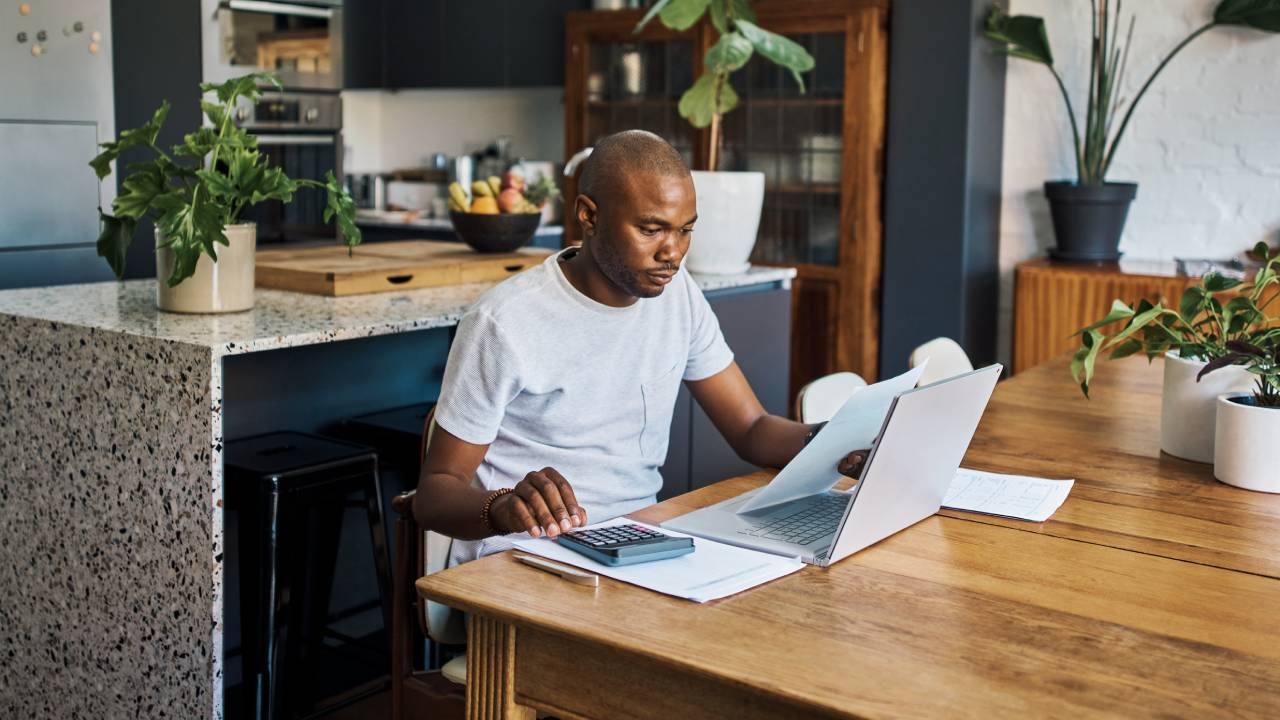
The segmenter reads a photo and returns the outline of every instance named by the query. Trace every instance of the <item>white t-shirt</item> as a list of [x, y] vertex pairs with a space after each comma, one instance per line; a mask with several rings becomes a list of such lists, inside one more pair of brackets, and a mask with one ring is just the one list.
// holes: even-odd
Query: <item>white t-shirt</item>
[[[665, 462], [674, 404], [682, 380], [702, 380], [725, 369], [734, 357], [704, 296], [682, 267], [658, 298], [644, 298], [622, 309], [604, 305], [582, 294], [566, 279], [559, 262], [569, 249], [552, 255], [543, 263], [503, 282], [484, 294], [462, 319], [449, 355], [435, 418], [439, 426], [468, 443], [490, 445], [476, 476], [476, 483], [489, 491], [513, 486], [529, 472], [552, 466], [566, 478], [594, 523], [651, 505], [663, 482], [657, 469]], [[454, 541], [450, 566], [511, 547], [503, 537], [493, 537], [478, 541]]]

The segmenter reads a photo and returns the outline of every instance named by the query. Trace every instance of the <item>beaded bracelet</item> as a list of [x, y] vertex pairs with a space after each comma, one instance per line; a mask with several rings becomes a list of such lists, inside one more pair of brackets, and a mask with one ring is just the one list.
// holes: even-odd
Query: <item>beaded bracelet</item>
[[490, 510], [492, 505], [499, 497], [513, 492], [512, 488], [502, 488], [489, 494], [485, 501], [481, 511], [481, 522], [487, 528], [497, 533], [501, 532], [492, 524], [490, 516]]

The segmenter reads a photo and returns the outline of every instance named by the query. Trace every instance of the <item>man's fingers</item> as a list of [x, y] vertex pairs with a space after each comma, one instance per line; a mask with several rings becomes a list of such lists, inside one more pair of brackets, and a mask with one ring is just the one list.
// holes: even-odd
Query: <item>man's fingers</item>
[[530, 477], [518, 484], [515, 491], [526, 503], [537, 521], [549, 537], [556, 537], [560, 531], [559, 523], [553, 516], [538, 487]]
[[571, 524], [577, 526], [585, 525], [585, 512], [581, 509], [570, 484], [560, 473], [553, 468], [548, 467], [542, 472], [554, 483], [558, 490], [564, 506], [568, 511]]
[[556, 482], [548, 477], [545, 471], [530, 476], [529, 480], [540, 493], [560, 531], [567, 531], [573, 527], [570, 517], [570, 513], [563, 498]]
[[539, 537], [542, 531], [523, 499], [513, 493], [510, 499], [509, 506], [513, 522], [514, 532], [526, 531], [534, 537]]

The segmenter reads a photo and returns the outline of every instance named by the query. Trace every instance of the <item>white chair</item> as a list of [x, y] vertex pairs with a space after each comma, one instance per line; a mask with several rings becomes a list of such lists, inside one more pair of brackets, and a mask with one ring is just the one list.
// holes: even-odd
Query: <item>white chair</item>
[[814, 380], [802, 387], [797, 396], [796, 405], [796, 416], [800, 422], [809, 424], [828, 421], [857, 388], [868, 385], [863, 378], [853, 372], [838, 372]]
[[921, 345], [912, 352], [909, 359], [909, 367], [914, 368], [928, 360], [928, 365], [917, 383], [919, 387], [972, 371], [974, 368], [964, 349], [951, 338], [939, 337]]

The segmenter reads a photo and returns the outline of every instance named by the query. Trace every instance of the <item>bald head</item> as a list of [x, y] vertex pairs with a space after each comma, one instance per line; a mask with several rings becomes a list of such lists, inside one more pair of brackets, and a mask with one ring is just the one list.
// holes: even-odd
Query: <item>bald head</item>
[[624, 180], [634, 174], [643, 173], [661, 176], [690, 177], [690, 172], [679, 153], [665, 140], [653, 133], [642, 130], [628, 130], [604, 137], [596, 143], [585, 164], [579, 183], [579, 192], [599, 202], [610, 198], [625, 185]]

